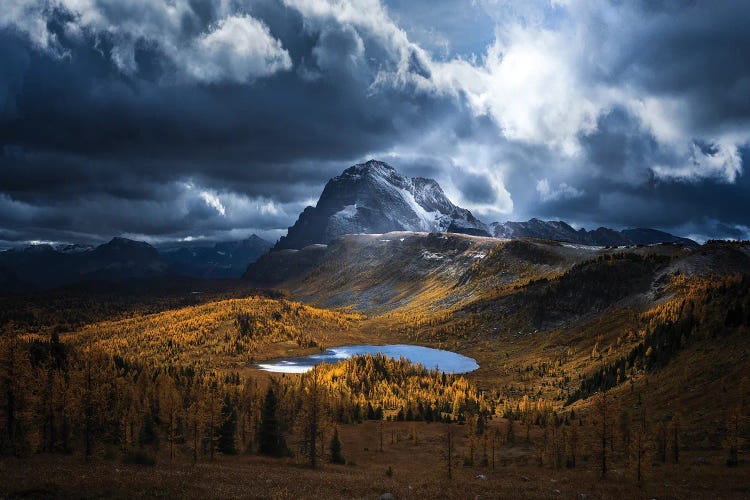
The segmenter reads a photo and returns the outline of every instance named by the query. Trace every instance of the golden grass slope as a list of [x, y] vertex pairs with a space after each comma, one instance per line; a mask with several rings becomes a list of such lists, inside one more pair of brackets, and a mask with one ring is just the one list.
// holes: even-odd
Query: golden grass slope
[[[270, 345], [281, 343], [310, 348], [319, 348], [353, 328], [361, 319], [361, 315], [316, 308], [292, 301], [253, 297], [230, 299], [143, 316], [114, 321], [105, 321], [85, 326], [77, 332], [64, 336], [63, 341], [79, 344], [90, 343], [115, 356], [159, 366], [181, 365], [222, 366], [248, 363], [258, 359]], [[243, 335], [237, 323], [239, 315], [246, 315], [249, 327]]]

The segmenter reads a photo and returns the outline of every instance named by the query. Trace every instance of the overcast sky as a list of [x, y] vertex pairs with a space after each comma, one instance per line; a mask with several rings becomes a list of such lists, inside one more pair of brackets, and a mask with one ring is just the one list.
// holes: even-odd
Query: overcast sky
[[274, 241], [308, 204], [314, 204], [326, 181], [352, 164], [375, 157], [405, 173], [436, 178], [454, 203], [470, 209], [485, 222], [537, 218], [562, 219], [582, 227], [654, 227], [692, 237], [750, 237], [750, 75], [750, 9], [745, 1], [426, 0], [5, 0], [0, 11], [0, 247], [36, 240], [98, 242], [117, 235], [158, 242], [187, 238], [235, 239], [256, 233]]

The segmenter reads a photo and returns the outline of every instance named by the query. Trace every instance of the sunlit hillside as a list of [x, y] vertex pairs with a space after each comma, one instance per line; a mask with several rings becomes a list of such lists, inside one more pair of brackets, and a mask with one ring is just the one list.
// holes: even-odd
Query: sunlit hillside
[[128, 361], [145, 362], [155, 366], [172, 366], [241, 367], [270, 356], [267, 350], [282, 347], [288, 349], [321, 349], [335, 339], [339, 342], [358, 325], [363, 316], [317, 308], [287, 300], [256, 297], [223, 300], [154, 314], [115, 321], [94, 323], [62, 337], [63, 342], [78, 346], [82, 345], [91, 346]]

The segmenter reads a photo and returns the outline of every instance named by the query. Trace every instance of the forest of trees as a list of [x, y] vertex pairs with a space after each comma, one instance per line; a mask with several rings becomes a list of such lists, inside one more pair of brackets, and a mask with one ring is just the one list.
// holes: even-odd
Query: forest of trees
[[162, 449], [172, 458], [178, 452], [198, 460], [219, 453], [227, 455], [252, 451], [275, 456], [297, 452], [312, 457], [312, 466], [325, 445], [321, 436], [335, 424], [369, 420], [462, 421], [469, 415], [491, 413], [491, 409], [477, 389], [464, 378], [427, 370], [404, 360], [392, 360], [381, 355], [359, 357], [334, 365], [323, 365], [300, 377], [283, 377], [270, 384], [231, 372], [218, 372], [199, 365], [155, 367], [153, 363], [141, 363], [104, 351], [91, 340], [86, 344], [63, 343], [54, 332], [48, 340], [25, 339], [10, 330], [3, 335], [0, 350], [0, 452], [22, 456], [38, 452], [67, 453], [78, 451], [89, 457], [98, 450], [118, 450], [125, 456]]
[[[569, 411], [562, 413], [551, 402], [525, 396], [518, 402], [497, 406], [463, 377], [449, 375], [379, 355], [358, 357], [333, 365], [321, 365], [305, 374], [265, 383], [229, 372], [223, 374], [199, 368], [157, 368], [130, 362], [88, 345], [74, 346], [61, 343], [55, 333], [46, 341], [21, 339], [17, 334], [7, 334], [0, 347], [0, 452], [23, 457], [36, 453], [76, 453], [86, 456], [119, 453], [125, 461], [150, 464], [156, 456], [207, 461], [219, 454], [257, 453], [273, 457], [300, 455], [314, 468], [324, 461], [343, 464], [346, 460], [336, 426], [365, 420], [390, 421], [457, 422], [464, 425], [466, 437], [457, 444], [449, 429], [446, 438], [447, 474], [451, 474], [454, 458], [460, 458], [466, 467], [495, 468], [497, 452], [504, 447], [531, 446], [538, 466], [574, 469], [581, 460], [595, 463], [605, 477], [612, 462], [630, 469], [636, 481], [643, 481], [652, 462], [679, 463], [684, 431], [678, 413], [656, 421], [646, 414], [647, 404], [639, 398], [636, 407], [624, 406], [600, 389], [589, 412], [584, 416]], [[727, 465], [736, 466], [746, 427], [745, 408], [739, 408], [728, 417], [726, 438]], [[382, 450], [384, 437], [381, 423], [379, 440]]]
[[490, 414], [494, 411], [484, 396], [465, 377], [447, 374], [434, 370], [429, 370], [420, 365], [412, 364], [404, 359], [392, 359], [379, 354], [355, 357], [333, 365], [323, 364], [316, 367], [308, 377], [314, 374], [320, 379], [321, 389], [325, 391], [325, 400], [333, 419], [341, 424], [367, 420], [420, 421], [460, 421], [468, 414]]
[[750, 278], [746, 277], [725, 278], [717, 282], [712, 280], [696, 283], [684, 284], [685, 289], [680, 296], [664, 303], [643, 314], [641, 320], [645, 323], [641, 341], [625, 355], [609, 363], [585, 377], [577, 390], [569, 395], [567, 404], [589, 397], [597, 392], [613, 388], [641, 370], [651, 372], [665, 366], [672, 358], [692, 341], [706, 338], [719, 339], [733, 332], [750, 330]]
[[[290, 301], [257, 297], [248, 297], [239, 299], [230, 299], [147, 315], [141, 315], [113, 321], [104, 321], [84, 326], [66, 339], [67, 343], [82, 345], [89, 342], [110, 354], [130, 362], [147, 362], [156, 367], [177, 367], [204, 366], [222, 360], [229, 362], [250, 362], [262, 347], [276, 342], [291, 341], [302, 347], [315, 347], [326, 342], [332, 331], [347, 331], [360, 319], [360, 315], [344, 313], [317, 308]], [[47, 337], [40, 335], [24, 335], [44, 342]], [[18, 329], [11, 322], [5, 329]]]

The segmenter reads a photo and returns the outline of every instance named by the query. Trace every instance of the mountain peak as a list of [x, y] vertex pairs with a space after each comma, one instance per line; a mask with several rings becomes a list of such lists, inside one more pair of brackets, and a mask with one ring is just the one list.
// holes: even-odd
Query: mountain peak
[[385, 162], [372, 159], [362, 163], [353, 165], [327, 182], [315, 207], [306, 207], [286, 236], [281, 238], [272, 250], [300, 249], [313, 244], [326, 244], [344, 234], [380, 234], [395, 231], [434, 232], [450, 232], [506, 238], [530, 237], [595, 246], [614, 246], [673, 242], [695, 247], [695, 242], [656, 230], [638, 229], [619, 231], [607, 228], [601, 228], [591, 231], [575, 229], [563, 221], [547, 221], [537, 218], [522, 222], [493, 223], [489, 227], [474, 217], [470, 211], [455, 205], [448, 199], [438, 182], [432, 179], [420, 177], [411, 178], [403, 175]]
[[363, 163], [356, 164], [344, 170], [344, 175], [348, 172], [377, 171], [385, 171], [396, 172], [395, 168], [384, 162], [374, 159], [370, 159]]
[[354, 165], [328, 181], [315, 207], [308, 207], [301, 214], [286, 236], [281, 238], [274, 249], [299, 249], [314, 243], [327, 243], [340, 235], [361, 233], [376, 234], [395, 231], [444, 232], [448, 231], [489, 236], [486, 226], [475, 218], [468, 210], [456, 206], [446, 196], [435, 180], [418, 177], [413, 179], [403, 175], [386, 163], [378, 160], [370, 160], [364, 163]]
[[175, 274], [204, 278], [235, 278], [240, 276], [250, 263], [254, 262], [259, 256], [267, 252], [274, 245], [254, 234], [242, 240], [215, 241], [211, 244], [203, 242], [185, 242], [162, 252], [162, 257], [169, 262]]
[[99, 246], [92, 250], [92, 255], [98, 258], [121, 260], [158, 260], [159, 256], [158, 251], [152, 246], [146, 242], [133, 240], [121, 237], [113, 237], [110, 241]]
[[136, 247], [141, 248], [152, 247], [148, 243], [141, 241], [134, 240], [117, 236], [119, 237], [114, 237], [108, 242], [100, 246], [106, 246], [116, 248], [121, 248]]

